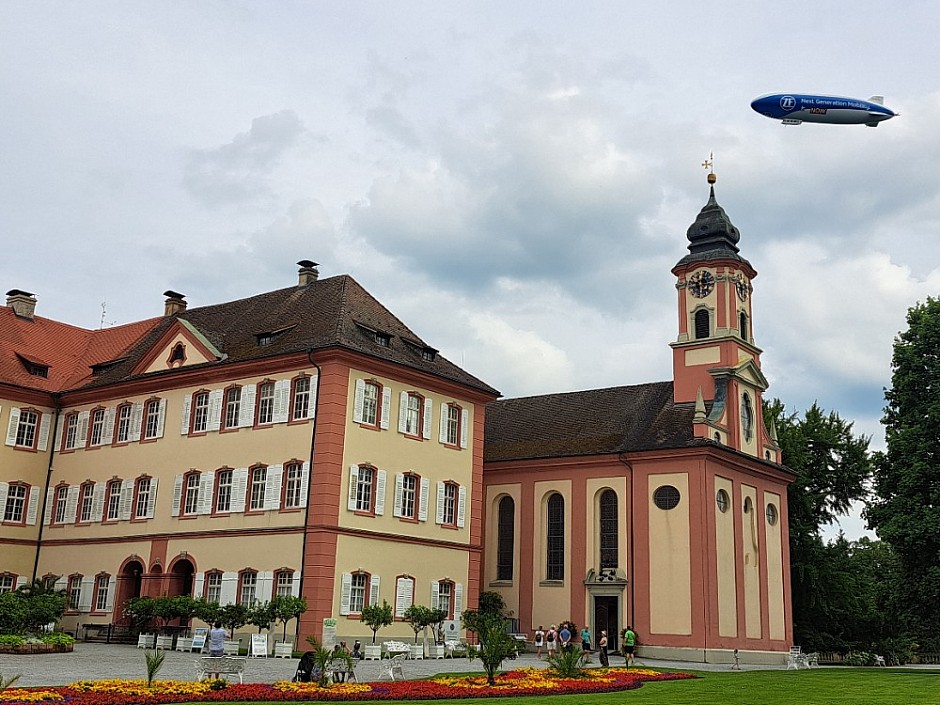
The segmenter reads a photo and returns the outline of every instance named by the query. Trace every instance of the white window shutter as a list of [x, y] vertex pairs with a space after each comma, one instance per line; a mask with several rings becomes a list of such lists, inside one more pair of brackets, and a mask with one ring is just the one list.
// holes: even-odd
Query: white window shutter
[[459, 621], [461, 618], [463, 603], [463, 587], [462, 583], [456, 583], [454, 587], [454, 620]]
[[285, 423], [289, 420], [291, 380], [277, 380], [275, 384], [273, 410], [273, 423]]
[[129, 441], [136, 442], [140, 440], [142, 427], [144, 402], [138, 402], [133, 404], [131, 419], [130, 424], [131, 422]]
[[380, 576], [376, 575], [370, 575], [370, 587], [369, 604], [373, 606], [377, 605], [379, 601], [380, 585]]
[[353, 421], [357, 423], [362, 423], [362, 418], [364, 401], [365, 385], [365, 381], [362, 379], [357, 379], [355, 383], [354, 411], [353, 416]]
[[356, 501], [357, 497], [358, 477], [359, 469], [358, 465], [352, 465], [350, 468], [350, 474], [348, 495], [347, 508], [350, 511], [355, 511], [357, 502]]
[[116, 409], [113, 407], [108, 407], [105, 411], [101, 445], [109, 445], [112, 443], [114, 434], [114, 425]]
[[167, 401], [164, 397], [159, 402], [156, 435], [157, 438], [161, 438], [164, 436]]
[[21, 575], [16, 578], [15, 582], [14, 589], [18, 589], [20, 587], [27, 584], [27, 580], [28, 580], [26, 576]]
[[431, 580], [431, 609], [437, 609], [439, 602], [439, 582]]
[[447, 427], [448, 405], [447, 403], [442, 402], [440, 408], [439, 431], [439, 442], [443, 444], [447, 444]]
[[292, 578], [291, 592], [291, 596], [296, 597], [300, 597], [301, 591], [301, 575], [300, 571], [294, 571]]
[[172, 502], [171, 516], [178, 517], [180, 514], [182, 492], [183, 478], [183, 474], [177, 474], [174, 481], [174, 486]]
[[233, 473], [231, 512], [244, 512], [245, 508], [247, 489], [248, 476], [249, 472], [248, 468], [237, 468]]
[[469, 413], [468, 409], [461, 409], [461, 419], [460, 438], [459, 440], [461, 448], [467, 448], [468, 446]]
[[109, 579], [107, 591], [108, 590], [105, 607], [106, 611], [113, 611], [115, 599], [116, 576], [112, 575]]
[[310, 465], [308, 460], [303, 463], [301, 478], [301, 489], [300, 487], [301, 494], [299, 506], [302, 507], [307, 507], [307, 497], [309, 490], [309, 485]]
[[205, 573], [201, 571], [195, 574], [194, 580], [193, 593], [193, 597], [197, 598], [202, 597], [204, 591], [205, 579]]
[[393, 516], [398, 517], [402, 516], [403, 486], [404, 475], [400, 473], [396, 473], [395, 480], [395, 489], [393, 511]]
[[381, 419], [380, 428], [387, 430], [389, 427], [391, 400], [391, 390], [388, 386], [383, 387], [382, 398]]
[[384, 515], [386, 490], [387, 474], [385, 470], [378, 469], [377, 474], [376, 493], [375, 502], [375, 514], [379, 516]]
[[78, 418], [78, 443], [79, 447], [84, 447], [87, 443], [87, 438], [89, 418], [89, 413], [87, 410], [79, 413]]
[[220, 588], [219, 605], [226, 605], [236, 603], [239, 576], [237, 572], [223, 572]]
[[184, 397], [180, 423], [180, 435], [187, 435], [190, 430], [190, 421], [192, 402], [192, 395], [187, 393]]
[[51, 522], [52, 511], [54, 502], [55, 490], [52, 488], [48, 488], [46, 494], [46, 501], [43, 519], [43, 525], [49, 525]]
[[431, 432], [433, 412], [433, 401], [430, 397], [426, 397], [423, 401], [423, 417], [422, 434], [424, 439], [429, 440], [431, 437]]
[[73, 485], [68, 488], [67, 494], [65, 514], [65, 522], [70, 524], [75, 523], [77, 514], [77, 507], [80, 490], [80, 486], [76, 485]]
[[38, 442], [37, 448], [40, 452], [44, 452], [47, 450], [51, 424], [51, 415], [48, 413], [43, 413], [41, 418]]
[[399, 416], [398, 425], [398, 432], [403, 434], [406, 433], [407, 427], [407, 418], [408, 402], [409, 396], [407, 392], [403, 391], [400, 394]]
[[457, 519], [457, 527], [463, 528], [465, 524], [466, 504], [466, 487], [460, 486], [458, 490]]
[[273, 584], [274, 576], [273, 572], [263, 571], [258, 573], [257, 580], [257, 589], [256, 596], [258, 601], [262, 603], [270, 602], [273, 595]]
[[445, 482], [439, 481], [437, 487], [436, 523], [439, 524], [443, 524], [444, 518]]
[[90, 576], [81, 578], [79, 597], [79, 603], [78, 608], [80, 612], [90, 612], [92, 605], [92, 598], [94, 590], [95, 578]]
[[310, 384], [310, 394], [306, 419], [314, 419], [316, 412], [316, 406], [318, 383], [318, 376], [312, 376]]
[[264, 509], [276, 511], [280, 509], [282, 484], [283, 480], [283, 464], [275, 464], [268, 467], [266, 475], [264, 503]]
[[[41, 493], [39, 486], [30, 486], [26, 517], [26, 523], [29, 525], [35, 525], [37, 520], [39, 498]], [[7, 493], [4, 490], [0, 508], [5, 507]]]
[[8, 431], [5, 444], [8, 446], [14, 446], [15, 444], [19, 421], [20, 413], [20, 408], [11, 407], [8, 427]]
[[153, 519], [155, 515], [155, 509], [157, 493], [158, 480], [155, 476], [150, 479], [150, 492], [146, 509], [146, 514], [145, 518], [149, 519]]
[[406, 610], [411, 606], [413, 593], [413, 579], [406, 577], [399, 577], [396, 579], [395, 610], [395, 618], [403, 618]]
[[221, 418], [223, 390], [212, 390], [209, 394], [209, 404], [207, 426], [207, 431], [219, 431], [221, 426]]
[[343, 572], [341, 582], [340, 615], [348, 615], [350, 612], [350, 602], [351, 592], [352, 574]]
[[67, 589], [68, 585], [68, 578], [65, 576], [60, 576], [55, 582], [54, 586], [53, 586], [56, 591], [62, 591]]
[[430, 490], [430, 481], [426, 478], [421, 478], [420, 489], [419, 512], [418, 517], [420, 521], [427, 521]]
[[106, 488], [106, 483], [99, 482], [94, 485], [92, 497], [92, 512], [91, 521], [96, 522], [101, 522], [103, 517], [104, 503], [104, 499]]
[[215, 471], [203, 471], [200, 475], [200, 482], [198, 500], [197, 506], [199, 514], [212, 514], [214, 491], [214, 483]]
[[65, 414], [60, 413], [58, 417], [56, 430], [55, 437], [58, 443], [60, 448], [64, 448], [64, 437], [63, 437], [65, 418]]
[[[8, 483], [0, 481], [0, 518], [1, 520], [5, 511], [6, 502], [8, 494]], [[32, 493], [33, 488], [31, 488], [31, 497]]]
[[255, 385], [247, 385], [242, 388], [241, 393], [239, 415], [239, 427], [251, 427], [254, 425], [255, 413], [255, 402], [257, 389]]
[[134, 492], [134, 482], [130, 479], [124, 479], [121, 484], [119, 507], [119, 520], [130, 520], [131, 516], [133, 496]]

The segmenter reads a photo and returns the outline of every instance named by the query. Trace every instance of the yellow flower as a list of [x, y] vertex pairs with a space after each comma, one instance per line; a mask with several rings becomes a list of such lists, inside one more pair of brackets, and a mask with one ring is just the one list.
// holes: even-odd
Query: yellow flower
[[60, 701], [64, 698], [57, 693], [49, 691], [29, 691], [21, 689], [7, 689], [0, 692], [0, 701], [11, 702], [30, 702], [53, 701]]

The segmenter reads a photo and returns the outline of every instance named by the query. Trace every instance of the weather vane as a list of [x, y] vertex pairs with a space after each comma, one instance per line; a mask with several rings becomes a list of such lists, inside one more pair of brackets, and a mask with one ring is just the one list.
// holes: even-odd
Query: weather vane
[[714, 184], [717, 179], [713, 169], [714, 157], [713, 152], [710, 152], [709, 157], [701, 164], [703, 168], [710, 170], [707, 176], [707, 180], [709, 184]]

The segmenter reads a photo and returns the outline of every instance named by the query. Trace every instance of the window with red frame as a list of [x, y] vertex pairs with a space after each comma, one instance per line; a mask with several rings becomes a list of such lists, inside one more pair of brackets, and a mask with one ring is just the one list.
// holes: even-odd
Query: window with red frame
[[215, 482], [216, 486], [215, 493], [215, 512], [220, 513], [227, 513], [231, 511], [233, 480], [233, 470], [229, 468], [221, 468], [216, 473]]
[[303, 480], [303, 464], [300, 462], [291, 462], [284, 465], [285, 490], [284, 497], [284, 507], [287, 509], [295, 509], [304, 506], [302, 490]]
[[432, 606], [444, 612], [448, 615], [447, 619], [453, 619], [454, 582], [445, 580], [437, 583], [437, 602]]
[[152, 399], [145, 402], [144, 410], [143, 438], [147, 440], [155, 439], [162, 436], [161, 410], [162, 404], [160, 399]]
[[133, 409], [132, 404], [128, 403], [117, 407], [116, 415], [115, 432], [114, 442], [120, 444], [129, 442], [131, 435], [131, 428]]
[[241, 401], [241, 387], [229, 387], [225, 392], [224, 398], [222, 424], [222, 429], [231, 429], [238, 428], [240, 419]]
[[369, 582], [369, 575], [365, 573], [354, 573], [352, 577], [349, 596], [349, 612], [357, 614], [361, 613], [363, 608], [367, 602]]
[[350, 479], [347, 509], [350, 511], [361, 513], [380, 515], [384, 514], [386, 472], [369, 465], [352, 465], [350, 469]]
[[297, 378], [293, 382], [293, 398], [291, 406], [292, 411], [291, 420], [295, 421], [310, 418], [311, 398], [311, 377], [307, 376], [302, 376]]
[[191, 433], [207, 433], [208, 425], [210, 397], [208, 390], [194, 393], [193, 400], [192, 422]]
[[[37, 430], [39, 426], [40, 418], [40, 412], [30, 409], [18, 409], [18, 418], [13, 445], [19, 448], [23, 448], [32, 449], [36, 448], [37, 436]], [[8, 439], [7, 443], [10, 444]]]
[[207, 603], [219, 603], [221, 600], [221, 594], [223, 575], [221, 571], [211, 571], [206, 573], [205, 577], [204, 596]]
[[24, 483], [9, 483], [3, 517], [3, 522], [25, 524], [25, 516], [26, 502], [29, 491], [29, 486]]
[[86, 482], [81, 485], [78, 507], [78, 521], [81, 523], [88, 523], [92, 521], [93, 497], [95, 484], [91, 482]]
[[409, 472], [396, 475], [396, 480], [394, 504], [394, 515], [406, 519], [425, 521], [427, 517], [428, 492], [429, 481], [413, 473]]
[[78, 445], [79, 421], [79, 415], [77, 411], [66, 415], [64, 424], [63, 443], [63, 450], [69, 450], [74, 449]]
[[67, 592], [68, 609], [73, 610], [79, 610], [81, 592], [81, 585], [83, 576], [79, 574], [74, 574], [68, 577]]
[[264, 510], [265, 491], [267, 478], [267, 467], [261, 466], [250, 469], [249, 480], [249, 496], [248, 511], [260, 511]]
[[294, 572], [290, 570], [281, 570], [275, 573], [275, 596], [280, 597], [288, 597], [292, 596]]
[[0, 574], [0, 593], [12, 592], [15, 588], [16, 576], [9, 573]]
[[106, 492], [106, 511], [105, 513], [106, 521], [116, 521], [120, 519], [120, 505], [122, 484], [122, 480], [113, 480], [108, 482]]
[[254, 605], [257, 599], [258, 576], [256, 571], [242, 571], [239, 576], [239, 594], [238, 604], [250, 607]]
[[201, 474], [198, 472], [191, 472], [184, 475], [183, 484], [183, 488], [182, 515], [194, 515], [198, 513], [199, 509]]
[[66, 508], [69, 488], [65, 485], [61, 485], [56, 488], [54, 497], [53, 524], [61, 524], [65, 523], [66, 517]]
[[104, 434], [106, 414], [106, 409], [102, 408], [98, 408], [93, 410], [90, 415], [89, 447], [94, 447], [102, 445], [105, 441]]
[[110, 579], [110, 575], [106, 574], [99, 574], [95, 580], [95, 592], [93, 600], [94, 611], [104, 612], [108, 610]]
[[135, 494], [136, 498], [134, 508], [134, 519], [140, 519], [150, 518], [151, 514], [151, 508], [154, 497], [154, 479], [147, 477], [141, 477], [136, 480]]
[[267, 381], [259, 384], [257, 394], [257, 425], [271, 425], [274, 421], [275, 382]]

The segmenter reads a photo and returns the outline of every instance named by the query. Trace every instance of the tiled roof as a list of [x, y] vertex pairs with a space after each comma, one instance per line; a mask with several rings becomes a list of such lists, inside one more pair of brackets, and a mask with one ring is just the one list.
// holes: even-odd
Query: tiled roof
[[[17, 316], [10, 307], [0, 307], [0, 382], [47, 392], [59, 392], [79, 386], [90, 377], [92, 364], [116, 358], [161, 320], [149, 319], [125, 325], [98, 330], [87, 330], [38, 316], [28, 319]], [[23, 360], [49, 367], [47, 377], [30, 374]]]
[[692, 435], [693, 404], [676, 404], [673, 400], [673, 383], [669, 381], [494, 401], [486, 407], [485, 462], [592, 455], [684, 447], [702, 443]]
[[[265, 293], [239, 300], [186, 310], [161, 320], [147, 335], [129, 350], [126, 359], [103, 371], [86, 385], [92, 387], [133, 379], [134, 368], [177, 318], [187, 321], [226, 357], [203, 365], [216, 366], [311, 350], [340, 347], [399, 364], [459, 383], [495, 396], [500, 395], [496, 390], [435, 353], [433, 360], [424, 360], [422, 350], [431, 348], [347, 274], [316, 281], [305, 286], [296, 286]], [[269, 344], [262, 346], [258, 344], [258, 334], [276, 333]], [[375, 331], [388, 336], [388, 346], [380, 345], [375, 339]]]

